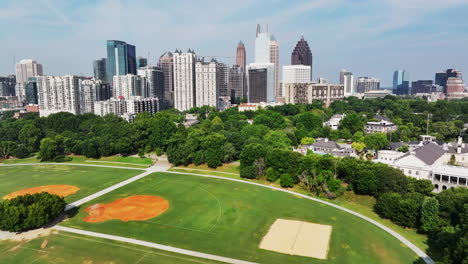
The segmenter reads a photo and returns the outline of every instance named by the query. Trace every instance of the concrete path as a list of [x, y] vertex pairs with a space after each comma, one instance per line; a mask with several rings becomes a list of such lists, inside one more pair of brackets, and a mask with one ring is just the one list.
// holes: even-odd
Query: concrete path
[[69, 232], [77, 234], [89, 236], [101, 238], [117, 241], [129, 243], [148, 247], [162, 250], [177, 253], [191, 256], [206, 259], [227, 263], [238, 264], [256, 264], [254, 263], [220, 256], [193, 251], [164, 245], [145, 241], [129, 238], [99, 233], [87, 231], [71, 228], [59, 226], [55, 226], [54, 228], [60, 231]]
[[302, 194], [295, 192], [276, 187], [265, 185], [258, 183], [237, 179], [215, 176], [198, 174], [179, 172], [166, 171], [166, 173], [183, 174], [194, 176], [203, 177], [213, 178], [231, 181], [254, 185], [275, 190], [284, 192], [299, 196], [307, 199], [327, 205], [343, 211], [347, 212], [373, 224], [387, 232], [396, 238], [401, 242], [407, 246], [428, 264], [436, 264], [427, 254], [401, 235], [384, 225], [370, 218], [346, 208], [332, 203]]

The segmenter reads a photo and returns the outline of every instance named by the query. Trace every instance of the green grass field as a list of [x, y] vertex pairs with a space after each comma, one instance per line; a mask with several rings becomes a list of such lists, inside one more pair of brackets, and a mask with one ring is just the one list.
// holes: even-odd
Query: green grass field
[[84, 197], [143, 172], [142, 170], [120, 169], [79, 166], [57, 165], [40, 165], [36, 166], [22, 166], [0, 167], [0, 199], [12, 192], [31, 187], [47, 185], [64, 184], [76, 186], [80, 188], [79, 192], [66, 197], [65, 200], [69, 203]]
[[[218, 179], [214, 179], [170, 173], [156, 173], [121, 188], [82, 206], [79, 213], [61, 225], [93, 231], [139, 239], [202, 252], [261, 263], [405, 263], [413, 263], [417, 258], [415, 254], [395, 238], [375, 226], [345, 212], [305, 199], [289, 194], [260, 187]], [[277, 218], [294, 219], [333, 226], [329, 255], [327, 261], [282, 254], [259, 249], [259, 243], [271, 225]], [[88, 215], [83, 209], [97, 203], [108, 203], [120, 198], [139, 194], [161, 196], [170, 201], [170, 209], [160, 216], [146, 221], [135, 221], [123, 222], [116, 219], [100, 223], [88, 223], [81, 220]]]
[[[116, 166], [122, 167], [139, 168], [146, 168], [152, 165], [153, 160], [149, 158], [130, 157], [114, 156], [106, 157], [102, 157], [98, 159], [87, 158], [83, 156], [79, 156], [73, 155], [75, 156], [68, 156], [73, 160], [64, 162], [67, 163], [75, 163], [95, 165]], [[29, 157], [31, 158], [19, 159], [10, 159], [2, 161], [5, 164], [11, 164], [34, 163], [40, 163], [41, 161], [35, 157]]]
[[[147, 264], [212, 264], [216, 262], [149, 248], [145, 247], [97, 238], [72, 234], [64, 232], [59, 233], [25, 242], [9, 241], [0, 241], [0, 263], [25, 263], [44, 264], [48, 263], [57, 264], [126, 264], [130, 263]], [[44, 240], [47, 240], [47, 245], [44, 249], [40, 247]]]

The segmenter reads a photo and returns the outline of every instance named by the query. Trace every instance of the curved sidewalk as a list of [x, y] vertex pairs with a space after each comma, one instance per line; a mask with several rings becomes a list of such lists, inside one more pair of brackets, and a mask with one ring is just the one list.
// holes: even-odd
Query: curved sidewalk
[[384, 225], [370, 218], [346, 208], [332, 203], [302, 194], [277, 187], [270, 186], [258, 183], [237, 179], [229, 178], [217, 176], [198, 174], [179, 172], [166, 171], [166, 173], [183, 174], [194, 176], [203, 177], [213, 178], [231, 181], [254, 185], [275, 190], [284, 192], [299, 196], [307, 199], [327, 205], [343, 211], [347, 212], [360, 218], [373, 224], [387, 232], [396, 238], [401, 242], [407, 246], [428, 264], [436, 264], [427, 254], [401, 235]]

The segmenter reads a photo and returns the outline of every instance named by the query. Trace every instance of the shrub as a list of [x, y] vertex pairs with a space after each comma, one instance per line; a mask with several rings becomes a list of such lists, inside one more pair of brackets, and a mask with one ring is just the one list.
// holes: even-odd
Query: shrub
[[294, 186], [294, 181], [293, 177], [289, 174], [282, 174], [280, 178], [280, 183], [281, 187], [290, 188]]
[[14, 232], [18, 232], [41, 227], [47, 224], [64, 212], [65, 206], [66, 204], [63, 197], [43, 192], [44, 193], [31, 194], [33, 195], [28, 194], [0, 202], [0, 230]]
[[254, 166], [241, 166], [240, 172], [240, 176], [243, 178], [254, 179], [256, 178], [256, 170]]
[[271, 182], [273, 182], [277, 180], [280, 176], [280, 173], [275, 170], [275, 169], [271, 167], [266, 170], [266, 172], [267, 180]]

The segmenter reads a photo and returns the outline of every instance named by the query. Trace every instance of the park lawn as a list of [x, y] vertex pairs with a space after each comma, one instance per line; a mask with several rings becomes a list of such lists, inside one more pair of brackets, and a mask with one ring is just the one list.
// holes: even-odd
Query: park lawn
[[224, 172], [238, 174], [240, 173], [240, 166], [238, 162], [234, 162], [232, 163], [223, 163], [222, 166], [218, 166], [218, 167], [214, 169], [207, 166], [209, 165], [205, 164], [201, 164], [201, 165], [190, 164], [187, 166], [182, 166], [176, 167], [174, 168], [187, 169], [191, 169], [208, 171], [215, 172]]
[[[45, 237], [38, 238], [28, 241], [0, 241], [0, 263], [25, 263], [44, 264], [48, 263], [61, 264], [96, 264], [100, 263], [125, 264], [129, 263], [148, 264], [158, 263], [163, 264], [191, 264], [195, 263], [208, 264], [219, 263], [212, 261], [193, 257], [155, 249], [115, 241], [63, 232], [59, 232]], [[40, 245], [47, 239], [47, 246], [43, 249]]]
[[[151, 166], [153, 161], [149, 158], [129, 157], [116, 156], [102, 157], [98, 159], [86, 158], [85, 156], [75, 155], [69, 156], [73, 160], [64, 162], [65, 163], [74, 163], [95, 165], [112, 166], [124, 167], [135, 168], [145, 168]], [[30, 157], [23, 159], [10, 159], [2, 161], [5, 164], [12, 164], [35, 163], [42, 163], [37, 157]]]
[[[418, 258], [412, 251], [386, 232], [371, 224], [350, 214], [325, 205], [285, 193], [257, 186], [217, 179], [170, 173], [155, 173], [92, 201], [82, 206], [80, 211], [73, 217], [59, 225], [134, 238], [186, 249], [249, 261], [262, 263], [412, 263]], [[327, 261], [303, 257], [287, 255], [259, 249], [260, 241], [277, 218], [301, 220], [314, 223], [332, 225], [333, 228], [329, 253]], [[158, 217], [143, 221], [131, 221], [109, 220], [98, 223], [89, 223], [82, 220], [89, 214], [83, 210], [91, 205], [111, 202], [131, 195], [148, 195], [161, 196], [169, 201], [170, 207], [167, 211]]]
[[67, 196], [65, 199], [67, 203], [73, 202], [84, 197], [144, 172], [143, 170], [125, 169], [120, 169], [100, 167], [75, 166], [71, 165], [41, 165], [18, 166], [8, 166], [0, 167], [0, 199], [5, 196], [13, 192], [27, 188], [39, 186], [61, 184], [72, 185], [80, 188], [80, 190], [74, 194]]
[[[344, 195], [340, 196], [333, 200], [323, 198], [312, 195], [303, 188], [296, 184], [291, 190], [296, 192], [314, 197], [331, 202], [359, 213], [372, 219], [388, 227], [402, 235], [411, 242], [424, 251], [428, 250], [427, 239], [427, 235], [419, 234], [415, 229], [405, 228], [400, 226], [387, 219], [383, 219], [374, 212], [373, 207], [375, 203], [375, 198], [371, 196], [361, 195], [357, 195], [350, 191], [345, 192]], [[251, 182], [259, 183], [276, 187], [280, 187], [279, 183], [277, 182], [272, 183], [264, 179], [260, 179], [254, 180], [242, 178], [238, 175], [226, 174], [219, 172], [208, 172], [193, 170], [181, 169], [185, 167], [175, 167], [168, 170], [170, 171], [195, 174], [217, 176], [229, 178], [233, 178]]]

